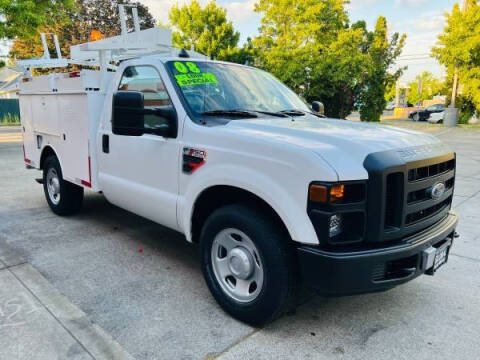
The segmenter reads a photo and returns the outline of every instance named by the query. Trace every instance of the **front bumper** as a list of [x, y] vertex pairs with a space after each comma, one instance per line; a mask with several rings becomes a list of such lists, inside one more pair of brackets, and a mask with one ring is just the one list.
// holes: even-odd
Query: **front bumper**
[[456, 213], [450, 212], [443, 220], [428, 228], [407, 238], [400, 244], [387, 247], [356, 251], [326, 251], [313, 246], [301, 246], [297, 248], [299, 266], [304, 281], [315, 289], [321, 294], [327, 296], [336, 296], [356, 294], [387, 290], [413, 279], [427, 271], [427, 261], [423, 255], [425, 250], [443, 245], [447, 241], [453, 241], [454, 234], [458, 219]]

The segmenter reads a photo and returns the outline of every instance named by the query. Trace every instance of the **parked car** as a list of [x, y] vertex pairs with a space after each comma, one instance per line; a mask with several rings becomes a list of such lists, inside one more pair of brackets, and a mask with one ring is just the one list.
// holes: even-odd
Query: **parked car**
[[391, 101], [387, 103], [385, 109], [385, 110], [389, 111], [393, 111], [395, 108], [395, 101]]
[[428, 121], [430, 123], [439, 123], [443, 122], [444, 117], [445, 113], [445, 111], [441, 111], [443, 112], [438, 112], [430, 114], [430, 118], [429, 116]]
[[[71, 55], [87, 51], [100, 51], [100, 71], [88, 69], [68, 74], [58, 73], [33, 77], [28, 73], [21, 83], [20, 106], [24, 137], [24, 160], [27, 167], [43, 171], [42, 182], [47, 204], [57, 215], [68, 215], [80, 210], [85, 189], [101, 193], [113, 204], [184, 234], [187, 241], [199, 244], [201, 268], [210, 291], [222, 308], [235, 317], [250, 324], [262, 324], [291, 308], [298, 285], [303, 281], [325, 295], [336, 296], [388, 290], [424, 274], [432, 275], [447, 262], [457, 223], [457, 216], [452, 209], [455, 171], [455, 153], [436, 137], [386, 126], [323, 118], [321, 104], [314, 102], [311, 108], [291, 90], [267, 72], [248, 66], [210, 60], [193, 52], [171, 48], [169, 29], [154, 28], [74, 46]], [[62, 65], [64, 59], [25, 60], [24, 66]], [[107, 55], [123, 60], [115, 71], [108, 71]], [[146, 56], [138, 56], [138, 48], [142, 44], [151, 48], [142, 49]], [[92, 53], [68, 61], [78, 62]]]
[[415, 121], [427, 121], [431, 114], [436, 113], [443, 112], [445, 109], [445, 105], [441, 104], [436, 104], [428, 107], [422, 110], [418, 110], [414, 111], [409, 114], [409, 118]]

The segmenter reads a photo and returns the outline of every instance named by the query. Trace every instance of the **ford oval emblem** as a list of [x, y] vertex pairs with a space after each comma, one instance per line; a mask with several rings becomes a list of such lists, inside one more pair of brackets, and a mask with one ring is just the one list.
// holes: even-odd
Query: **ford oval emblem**
[[442, 196], [445, 192], [446, 188], [445, 184], [442, 182], [436, 182], [430, 189], [429, 194], [432, 199], [437, 200], [442, 197]]

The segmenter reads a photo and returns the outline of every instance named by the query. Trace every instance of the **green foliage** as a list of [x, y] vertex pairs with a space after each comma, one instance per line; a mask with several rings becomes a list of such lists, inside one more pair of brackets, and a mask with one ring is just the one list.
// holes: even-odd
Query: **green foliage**
[[259, 52], [258, 65], [271, 72], [295, 91], [305, 97], [307, 101], [320, 100], [325, 104], [325, 108], [327, 116], [346, 116], [353, 106], [355, 89], [359, 82], [358, 73], [363, 66], [363, 57], [359, 52], [359, 46], [362, 40], [362, 30], [348, 28], [348, 19], [343, 0], [299, 0], [294, 2], [279, 0], [260, 0], [255, 7], [255, 11], [263, 14], [261, 22], [260, 35], [253, 41]]
[[471, 102], [470, 106], [463, 105], [466, 113], [465, 118], [468, 114], [467, 109], [473, 107], [480, 113], [480, 4], [475, 0], [467, 0], [466, 9], [462, 11], [457, 3], [455, 4], [451, 12], [446, 14], [446, 25], [443, 32], [438, 38], [437, 46], [432, 49], [432, 55], [436, 57], [447, 69], [449, 79], [453, 78], [455, 68], [458, 69], [460, 87], [462, 88], [462, 103]]
[[[69, 46], [89, 41], [91, 30], [99, 30], [105, 38], [120, 34], [120, 30], [118, 10], [118, 4], [134, 4], [138, 10], [141, 29], [155, 27], [155, 22], [153, 16], [149, 13], [148, 8], [140, 3], [129, 0], [75, 0], [75, 7], [68, 11], [69, 22], [59, 22], [54, 25], [41, 27], [41, 31], [46, 32], [52, 32], [58, 34], [63, 56], [69, 56]], [[10, 56], [22, 59], [42, 56], [43, 50], [40, 38], [36, 33], [34, 36], [23, 36], [16, 39], [13, 44], [10, 51]], [[127, 26], [129, 30], [133, 30], [133, 21], [130, 15], [127, 19]], [[55, 53], [54, 47], [53, 43], [49, 42], [49, 46], [51, 53]]]
[[459, 123], [462, 124], [468, 124], [468, 122], [472, 117], [476, 115], [476, 108], [474, 103], [468, 98], [460, 94], [457, 98], [456, 105], [459, 109], [460, 110], [459, 119]]
[[73, 0], [0, 0], [0, 39], [3, 38], [13, 39], [20, 36], [21, 37], [30, 36], [38, 31], [38, 27], [52, 25], [61, 20], [65, 21], [67, 11], [73, 7]]
[[169, 19], [174, 30], [173, 35], [173, 42], [174, 46], [190, 49], [193, 46], [195, 50], [200, 52], [210, 57], [216, 58], [220, 56], [227, 56], [227, 53], [233, 51], [237, 45], [239, 40], [239, 33], [233, 30], [232, 22], [227, 20], [226, 15], [226, 10], [216, 4], [214, 0], [210, 1], [203, 9], [197, 0], [193, 0], [187, 5], [181, 6], [177, 4], [172, 7], [169, 14]]
[[16, 115], [7, 114], [7, 115], [0, 119], [0, 125], [18, 125], [20, 124], [20, 120], [18, 116]]
[[406, 40], [406, 35], [401, 36], [397, 33], [393, 34], [390, 40], [388, 39], [387, 22], [384, 17], [378, 17], [374, 31], [367, 34], [367, 40], [365, 51], [367, 55], [369, 65], [366, 69], [366, 76], [359, 97], [359, 105], [360, 117], [362, 121], [379, 121], [386, 104], [385, 94], [388, 87], [393, 85], [402, 73], [403, 69], [399, 69], [395, 73], [391, 74], [388, 70], [394, 63], [396, 58], [400, 55]]
[[223, 61], [227, 61], [251, 66], [255, 64], [255, 60], [257, 55], [257, 52], [253, 45], [251, 38], [248, 38], [246, 43], [240, 48], [238, 47], [223, 49], [219, 52], [218, 59]]
[[396, 83], [391, 83], [386, 87], [386, 91], [384, 96], [386, 101], [389, 102], [394, 100], [396, 95]]
[[[434, 77], [432, 73], [426, 71], [420, 74], [412, 81], [407, 84], [410, 89], [409, 94], [407, 98], [408, 103], [415, 104], [423, 102], [425, 100], [432, 99], [433, 96], [442, 94], [444, 87], [444, 83], [440, 80]], [[420, 88], [421, 86], [421, 93], [419, 93]]]
[[5, 61], [1, 60], [0, 61], [0, 68], [7, 66], [6, 65]]
[[260, 0], [254, 10], [263, 14], [261, 22], [260, 35], [253, 41], [259, 52], [258, 65], [273, 73], [295, 91], [304, 96], [307, 101], [321, 100], [325, 105], [326, 116], [345, 118], [357, 103], [362, 113], [362, 120], [377, 121], [385, 106], [384, 95], [387, 89], [400, 75], [401, 71], [391, 74], [387, 71], [401, 52], [406, 38], [395, 33], [391, 40], [387, 40], [387, 26], [385, 18], [379, 18], [375, 31], [371, 32], [367, 31], [365, 21], [350, 24], [343, 0], [299, 0], [294, 2], [281, 0]]

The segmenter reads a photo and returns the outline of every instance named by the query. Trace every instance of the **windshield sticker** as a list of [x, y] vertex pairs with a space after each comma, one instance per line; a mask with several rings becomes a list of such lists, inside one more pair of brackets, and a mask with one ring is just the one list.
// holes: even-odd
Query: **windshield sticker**
[[217, 84], [218, 82], [214, 74], [212, 73], [189, 73], [187, 74], [181, 74], [175, 75], [176, 80], [179, 86], [183, 87], [186, 86], [200, 85], [209, 84]]
[[195, 73], [201, 73], [201, 71], [198, 67], [196, 63], [192, 62], [189, 61], [184, 63], [184, 62], [177, 61], [173, 63], [175, 68], [179, 73], [186, 73], [190, 72]]
[[180, 73], [187, 73], [188, 71], [187, 67], [181, 62], [177, 61], [173, 63], [176, 70]]

